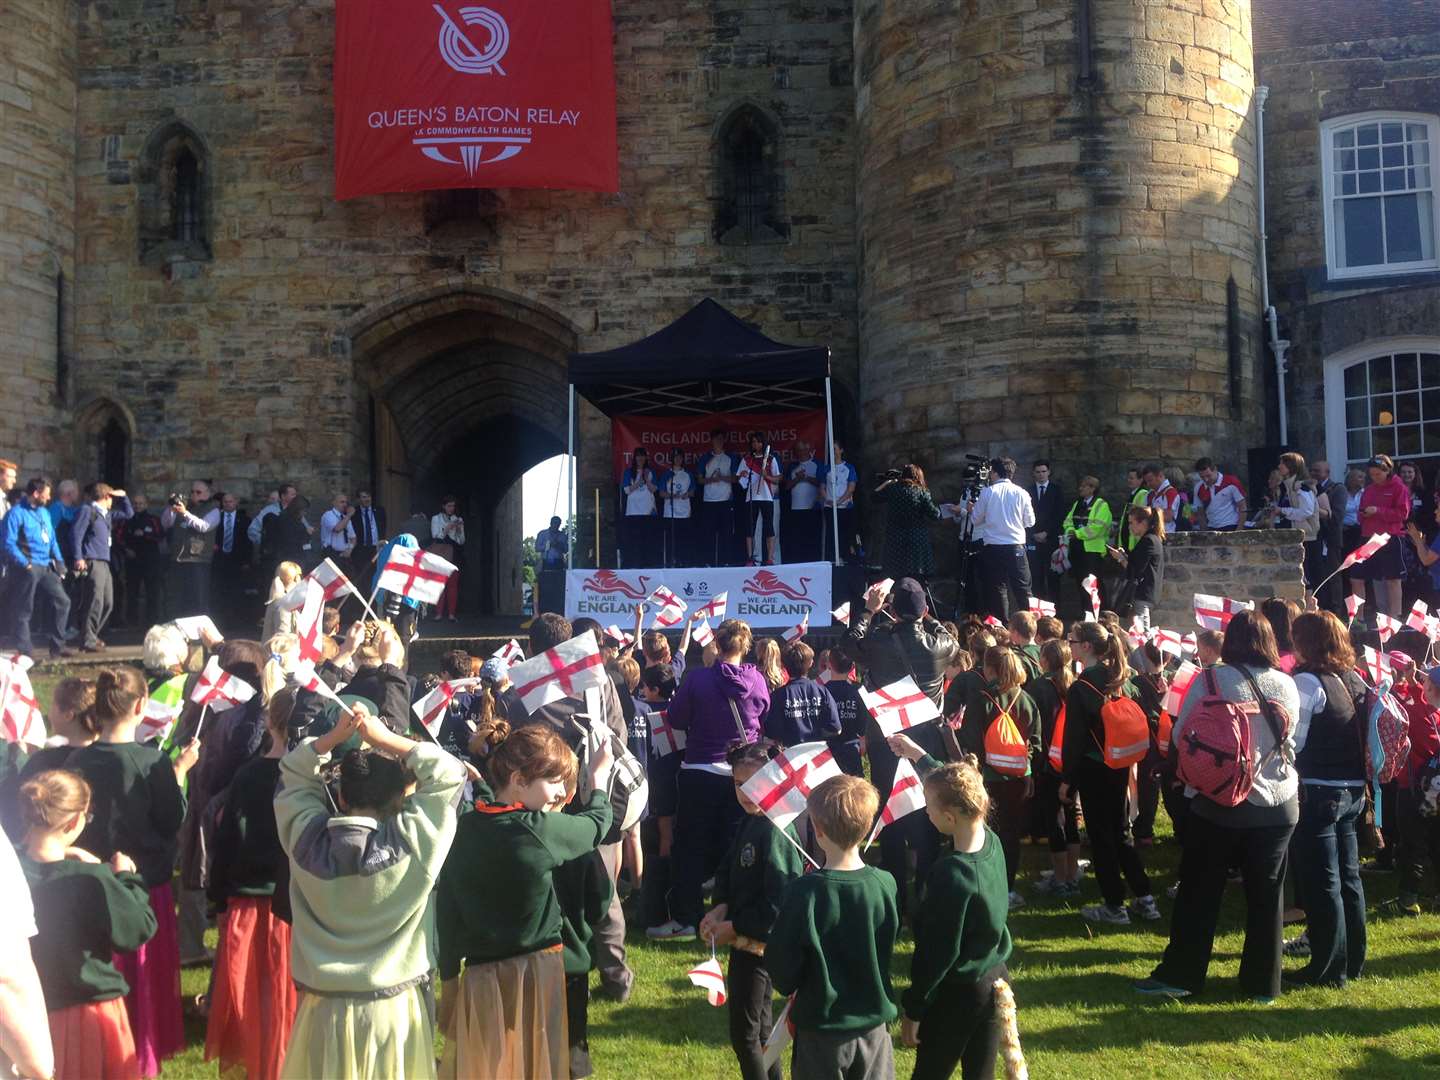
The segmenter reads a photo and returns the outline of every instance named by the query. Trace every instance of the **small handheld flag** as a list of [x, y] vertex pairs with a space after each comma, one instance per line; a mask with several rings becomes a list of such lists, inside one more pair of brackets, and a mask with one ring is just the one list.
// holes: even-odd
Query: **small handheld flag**
[[1382, 645], [1388, 642], [1391, 637], [1402, 628], [1403, 624], [1384, 613], [1377, 611], [1375, 617], [1376, 631]]
[[671, 590], [663, 585], [656, 588], [646, 600], [647, 603], [653, 601], [661, 605], [654, 622], [657, 627], [668, 628], [678, 625], [684, 618], [688, 606]]
[[808, 630], [808, 621], [810, 613], [807, 609], [800, 623], [785, 632], [783, 636], [786, 643], [793, 643], [804, 638]]
[[435, 688], [412, 705], [412, 709], [420, 723], [434, 740], [438, 741], [438, 736], [443, 720], [456, 693], [463, 689], [469, 689], [479, 684], [479, 678], [461, 678], [463, 679], [441, 681]]
[[1089, 574], [1082, 581], [1082, 587], [1090, 597], [1092, 612], [1097, 620], [1101, 609], [1101, 599], [1099, 583], [1097, 575]]
[[1346, 608], [1349, 619], [1353, 620], [1357, 615], [1360, 608], [1364, 606], [1366, 598], [1352, 593], [1347, 595], [1345, 599]]
[[1196, 593], [1193, 598], [1196, 621], [1203, 629], [1224, 630], [1236, 612], [1254, 610], [1253, 602], [1233, 600], [1229, 598]]
[[717, 959], [712, 954], [712, 957], [693, 968], [687, 973], [692, 984], [705, 990], [709, 1004], [716, 1007], [723, 1006], [727, 1001], [725, 978]]
[[926, 722], [940, 718], [941, 712], [932, 699], [921, 691], [912, 676], [907, 676], [873, 692], [860, 687], [860, 697], [884, 735], [888, 736]]
[[885, 827], [925, 806], [923, 786], [909, 759], [899, 758], [897, 764], [893, 785], [884, 807], [865, 845], [867, 850]]
[[1040, 617], [1054, 617], [1057, 612], [1057, 607], [1053, 602], [1047, 601], [1033, 596], [1029, 598], [1029, 611]]
[[225, 711], [232, 707], [247, 702], [257, 693], [248, 683], [222, 670], [217, 657], [212, 655], [191, 692], [190, 700], [215, 712]]
[[593, 634], [583, 634], [559, 644], [538, 656], [513, 666], [510, 674], [516, 690], [528, 712], [532, 714], [547, 704], [570, 697], [579, 697], [586, 688], [603, 686], [608, 680], [598, 642]]
[[1359, 563], [1367, 560], [1378, 552], [1391, 538], [1390, 534], [1381, 533], [1370, 537], [1342, 560], [1339, 570], [1345, 570]]
[[850, 621], [851, 613], [851, 603], [847, 601], [839, 607], [831, 611], [832, 619], [837, 623], [848, 626]]
[[306, 576], [317, 582], [322, 588], [324, 601], [328, 602], [347, 594], [361, 596], [345, 574], [332, 559], [327, 557]]
[[709, 645], [714, 639], [714, 633], [707, 619], [693, 624], [692, 633], [692, 639], [703, 648]]
[[787, 749], [753, 774], [740, 791], [759, 807], [787, 840], [794, 841], [785, 830], [806, 808], [806, 800], [815, 787], [825, 780], [843, 774], [825, 742], [802, 743]]
[[1178, 716], [1186, 693], [1201, 669], [1195, 664], [1187, 660], [1181, 662], [1173, 676], [1161, 707], [1173, 717]]
[[634, 643], [634, 636], [622, 630], [616, 624], [612, 624], [606, 627], [605, 632], [608, 638], [618, 644], [619, 648], [623, 649], [628, 647]]
[[422, 603], [435, 604], [441, 600], [448, 579], [458, 571], [458, 567], [436, 554], [419, 549], [396, 546], [392, 547], [376, 583], [379, 589]]
[[717, 594], [696, 610], [695, 615], [697, 619], [702, 617], [723, 620], [725, 616], [728, 602], [728, 591]]
[[648, 716], [652, 747], [657, 758], [664, 757], [684, 749], [686, 745], [686, 732], [670, 726], [665, 711], [652, 711]]
[[500, 659], [508, 666], [512, 666], [524, 660], [524, 654], [517, 640], [513, 638], [498, 649], [492, 654], [492, 658]]

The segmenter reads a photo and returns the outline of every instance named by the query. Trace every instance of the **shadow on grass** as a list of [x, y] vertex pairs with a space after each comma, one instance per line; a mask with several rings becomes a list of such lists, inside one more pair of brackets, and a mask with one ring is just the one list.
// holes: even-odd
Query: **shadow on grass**
[[1403, 1058], [1383, 1048], [1367, 1048], [1364, 1052], [1364, 1059], [1361, 1063], [1347, 1067], [1335, 1073], [1336, 1077], [1360, 1080], [1373, 1080], [1377, 1077], [1415, 1077], [1440, 1074], [1440, 1054], [1430, 1054], [1421, 1058]]

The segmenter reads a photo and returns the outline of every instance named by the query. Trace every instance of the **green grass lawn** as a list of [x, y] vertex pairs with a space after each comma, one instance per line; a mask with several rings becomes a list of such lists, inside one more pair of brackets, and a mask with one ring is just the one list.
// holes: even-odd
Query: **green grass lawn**
[[[1394, 878], [1366, 877], [1371, 917], [1367, 975], [1344, 991], [1316, 989], [1287, 993], [1272, 1007], [1256, 1007], [1238, 994], [1235, 982], [1242, 939], [1240, 886], [1229, 887], [1206, 995], [1186, 1002], [1159, 1003], [1137, 997], [1129, 982], [1148, 974], [1165, 946], [1172, 904], [1161, 897], [1164, 922], [1088, 930], [1075, 904], [1038, 900], [1010, 918], [1017, 949], [1011, 962], [1023, 1046], [1033, 1077], [1133, 1080], [1157, 1076], [1291, 1080], [1297, 1077], [1405, 1078], [1440, 1076], [1440, 915], [1427, 914], [1417, 919], [1385, 918], [1376, 905], [1394, 896]], [[623, 1007], [597, 998], [590, 1007], [592, 1055], [598, 1077], [699, 1079], [735, 1075], [724, 1010], [712, 1008], [684, 976], [690, 964], [705, 954], [697, 942], [650, 942], [642, 936], [629, 942], [636, 981], [633, 996]], [[190, 1021], [188, 1050], [164, 1069], [165, 1077], [214, 1077], [217, 1066], [203, 1063], [203, 1023]], [[1146, 855], [1158, 892], [1173, 880], [1177, 851], [1165, 840]], [[1044, 848], [1025, 846], [1022, 891], [1047, 860]], [[907, 984], [911, 943], [903, 936], [893, 965], [897, 989]], [[189, 997], [205, 990], [208, 972], [192, 969], [181, 980]], [[914, 1053], [897, 1047], [898, 1075], [909, 1075]], [[1085, 903], [1099, 899], [1092, 881], [1086, 880]], [[49, 680], [37, 680], [37, 688], [48, 698]]]

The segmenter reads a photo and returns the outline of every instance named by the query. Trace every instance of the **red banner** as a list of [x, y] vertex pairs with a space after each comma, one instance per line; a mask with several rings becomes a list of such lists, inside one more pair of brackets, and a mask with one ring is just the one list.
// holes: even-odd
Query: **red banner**
[[665, 469], [676, 459], [691, 469], [711, 448], [711, 432], [720, 428], [726, 432], [726, 449], [733, 454], [745, 454], [748, 448], [747, 437], [751, 431], [761, 432], [784, 466], [794, 459], [793, 446], [802, 439], [810, 444], [818, 461], [825, 462], [825, 414], [823, 409], [781, 413], [730, 413], [680, 417], [633, 415], [615, 416], [612, 421], [612, 450], [615, 481], [619, 483], [636, 447], [645, 447], [649, 453], [654, 468]]
[[611, 7], [607, 0], [486, 0], [486, 6], [461, 6], [460, 0], [339, 0], [336, 6], [335, 87], [336, 199], [384, 192], [460, 188], [555, 188], [612, 192], [619, 189]]

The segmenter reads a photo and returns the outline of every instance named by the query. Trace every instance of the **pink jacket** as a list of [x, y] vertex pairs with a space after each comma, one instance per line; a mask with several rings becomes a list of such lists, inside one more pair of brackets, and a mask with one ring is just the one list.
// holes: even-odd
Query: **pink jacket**
[[[1409, 489], [1399, 477], [1392, 474], [1385, 482], [1369, 484], [1363, 491], [1360, 505], [1359, 524], [1362, 538], [1382, 533], [1398, 535], [1403, 533], [1405, 523], [1411, 511], [1411, 497]], [[1375, 506], [1378, 511], [1372, 515], [1365, 515], [1365, 508]]]

